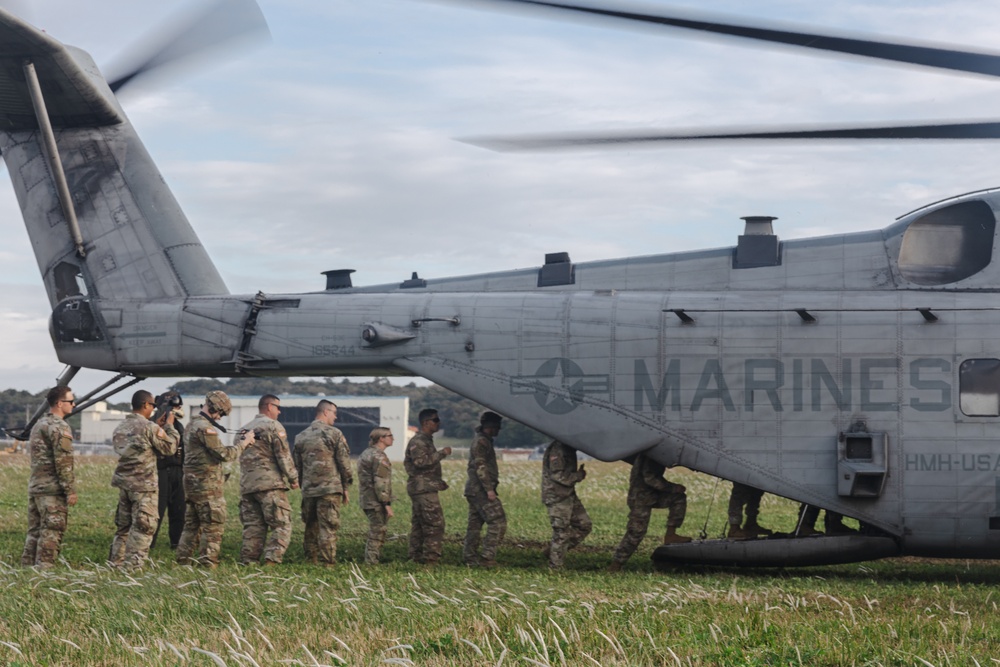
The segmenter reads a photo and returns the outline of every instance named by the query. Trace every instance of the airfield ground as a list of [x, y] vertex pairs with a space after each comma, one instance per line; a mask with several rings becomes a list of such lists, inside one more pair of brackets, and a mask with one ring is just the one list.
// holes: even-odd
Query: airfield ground
[[[447, 523], [446, 563], [431, 570], [405, 561], [409, 508], [399, 467], [394, 482], [398, 497], [383, 566], [361, 567], [365, 517], [353, 502], [345, 512], [339, 553], [343, 563], [332, 570], [302, 564], [302, 525], [297, 520], [285, 565], [271, 570], [235, 564], [240, 535], [235, 480], [228, 484], [229, 517], [220, 569], [210, 572], [175, 565], [164, 539], [153, 551], [154, 565], [134, 575], [109, 570], [102, 564], [111, 540], [116, 493], [110, 486], [112, 459], [78, 458], [79, 505], [72, 509], [63, 555], [68, 564], [45, 574], [17, 567], [25, 529], [26, 457], [0, 457], [0, 665], [278, 665], [971, 665], [996, 664], [1000, 655], [1000, 567], [994, 562], [891, 560], [873, 563], [784, 571], [684, 570], [654, 573], [649, 558], [666, 516], [655, 512], [651, 534], [623, 573], [611, 575], [604, 570], [625, 526], [628, 465], [588, 462], [589, 478], [578, 488], [596, 526], [584, 549], [569, 556], [565, 572], [548, 573], [541, 551], [550, 529], [538, 496], [540, 462], [501, 463], [501, 492], [511, 524], [496, 570], [468, 569], [460, 564], [465, 521], [464, 462], [447, 462], [444, 475], [452, 488], [443, 494]], [[724, 525], [729, 485], [694, 473], [675, 471], [673, 479], [688, 486], [690, 503], [684, 532], [696, 535], [704, 523], [714, 494], [708, 534], [717, 537]], [[766, 497], [762, 523], [790, 531], [797, 507], [789, 501]]]

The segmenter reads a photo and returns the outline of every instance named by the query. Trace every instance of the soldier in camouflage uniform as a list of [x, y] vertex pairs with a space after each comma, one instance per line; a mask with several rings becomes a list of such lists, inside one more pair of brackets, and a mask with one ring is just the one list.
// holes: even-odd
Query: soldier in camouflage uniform
[[362, 453], [357, 462], [360, 504], [369, 521], [369, 529], [365, 549], [365, 564], [378, 564], [387, 531], [387, 520], [393, 517], [391, 479], [391, 464], [384, 451], [393, 444], [393, 434], [389, 428], [379, 427], [372, 430], [368, 448]]
[[296, 437], [293, 455], [298, 472], [302, 494], [301, 516], [305, 524], [304, 547], [306, 558], [311, 562], [332, 566], [336, 563], [337, 534], [340, 524], [341, 507], [349, 501], [348, 486], [353, 483], [349, 447], [341, 431], [333, 426], [337, 417], [337, 405], [322, 399], [317, 406], [315, 421]]
[[112, 442], [119, 459], [111, 484], [119, 490], [119, 499], [115, 520], [117, 530], [110, 550], [109, 563], [113, 566], [141, 567], [147, 557], [158, 522], [158, 483], [156, 455], [170, 456], [176, 451], [179, 435], [173, 425], [173, 412], [166, 413], [162, 426], [148, 420], [155, 409], [152, 393], [139, 389], [131, 398], [132, 412], [114, 430]]
[[[728, 506], [728, 515], [729, 523], [728, 538], [733, 539], [750, 539], [763, 535], [770, 535], [771, 531], [760, 526], [757, 521], [761, 501], [764, 491], [742, 483], [734, 482]], [[744, 507], [746, 515], [746, 523], [742, 527]]]
[[[495, 567], [497, 549], [506, 532], [507, 522], [503, 506], [496, 492], [498, 484], [498, 469], [494, 441], [502, 426], [502, 418], [496, 413], [487, 411], [483, 414], [469, 453], [468, 478], [464, 494], [469, 505], [468, 522], [463, 554], [464, 562], [469, 566]], [[482, 528], [485, 522], [488, 526], [480, 557], [479, 550]]]
[[419, 414], [420, 430], [408, 443], [404, 459], [404, 467], [408, 475], [407, 488], [412, 504], [411, 527], [408, 554], [410, 559], [416, 562], [432, 565], [440, 560], [443, 550], [445, 521], [438, 493], [448, 488], [442, 477], [441, 460], [451, 454], [450, 446], [438, 451], [434, 445], [433, 436], [440, 428], [440, 420], [436, 409], [424, 409]]
[[[216, 390], [208, 392], [201, 412], [193, 418], [185, 431], [184, 487], [186, 508], [184, 528], [176, 551], [177, 561], [182, 564], [196, 563], [212, 569], [218, 565], [227, 511], [223, 491], [224, 478], [223, 463], [236, 460], [245, 448], [254, 442], [253, 431], [245, 432], [231, 445], [223, 444], [219, 431], [226, 432], [216, 421], [231, 412], [232, 406], [229, 398], [224, 392]], [[198, 558], [192, 558], [197, 547]]]
[[627, 502], [630, 509], [626, 531], [608, 569], [613, 572], [619, 571], [624, 564], [636, 550], [646, 534], [653, 508], [669, 508], [666, 532], [663, 543], [668, 544], [690, 542], [691, 538], [675, 534], [677, 529], [683, 522], [686, 511], [686, 490], [684, 486], [667, 481], [664, 476], [666, 467], [644, 454], [639, 454], [632, 465]]
[[299, 488], [297, 471], [290, 452], [284, 427], [276, 420], [280, 413], [280, 398], [268, 393], [259, 399], [258, 405], [259, 414], [242, 428], [255, 433], [254, 443], [245, 449], [240, 458], [240, 517], [243, 528], [242, 544], [240, 557], [243, 564], [257, 562], [263, 553], [265, 565], [281, 563], [290, 542], [292, 527], [288, 490]]
[[53, 567], [58, 557], [67, 523], [68, 508], [77, 503], [73, 465], [72, 431], [63, 418], [72, 412], [75, 401], [72, 390], [65, 385], [51, 388], [46, 397], [50, 412], [36, 423], [31, 432], [28, 446], [30, 454], [31, 468], [29, 483], [28, 531], [21, 559], [22, 566], [45, 568]]
[[542, 484], [542, 502], [546, 506], [553, 531], [552, 542], [548, 549], [549, 565], [551, 569], [563, 568], [565, 553], [581, 543], [592, 530], [592, 522], [575, 491], [575, 485], [586, 477], [586, 472], [582, 463], [578, 469], [576, 450], [558, 441], [553, 441], [545, 451], [543, 459]]

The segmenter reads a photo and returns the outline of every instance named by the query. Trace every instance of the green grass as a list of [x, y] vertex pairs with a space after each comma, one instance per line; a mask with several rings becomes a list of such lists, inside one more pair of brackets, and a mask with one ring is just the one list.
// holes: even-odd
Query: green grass
[[[0, 665], [214, 665], [501, 665], [988, 665], [1000, 656], [996, 585], [1000, 579], [995, 563], [900, 559], [835, 567], [765, 571], [686, 569], [655, 573], [648, 558], [665, 523], [665, 513], [655, 512], [649, 538], [621, 574], [604, 572], [625, 525], [628, 465], [587, 463], [590, 474], [579, 490], [596, 526], [583, 549], [568, 556], [566, 571], [549, 573], [540, 550], [551, 533], [538, 496], [539, 462], [501, 463], [501, 493], [509, 518], [509, 532], [498, 558], [499, 570], [468, 569], [460, 564], [466, 506], [461, 494], [465, 464], [449, 461], [444, 468], [451, 490], [442, 494], [448, 527], [444, 564], [430, 570], [405, 561], [409, 509], [400, 468], [393, 483], [399, 495], [382, 566], [361, 567], [366, 521], [354, 502], [345, 509], [339, 553], [342, 564], [331, 570], [302, 564], [301, 523], [297, 521], [285, 565], [271, 570], [235, 564], [240, 539], [235, 481], [227, 487], [230, 512], [220, 569], [211, 572], [175, 565], [165, 543], [153, 549], [153, 566], [133, 575], [109, 570], [102, 565], [112, 538], [115, 491], [109, 485], [113, 462], [78, 458], [80, 504], [72, 509], [63, 554], [67, 564], [45, 574], [17, 567], [25, 530], [27, 460], [8, 456], [0, 461]], [[695, 536], [712, 509], [707, 533], [715, 537], [723, 530], [729, 485], [678, 469], [670, 477], [688, 486], [690, 505], [684, 532]], [[761, 523], [787, 531], [793, 527], [796, 505], [766, 496]]]

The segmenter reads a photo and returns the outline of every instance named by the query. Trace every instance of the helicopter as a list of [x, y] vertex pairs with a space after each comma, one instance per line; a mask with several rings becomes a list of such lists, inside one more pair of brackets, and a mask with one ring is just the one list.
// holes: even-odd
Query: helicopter
[[[81, 367], [119, 374], [84, 397], [92, 401], [147, 377], [271, 375], [410, 375], [424, 377], [602, 460], [626, 459], [642, 452], [669, 466], [683, 466], [858, 519], [867, 530], [855, 536], [694, 545], [657, 549], [656, 559], [729, 559], [746, 564], [799, 564], [864, 560], [891, 555], [991, 558], [1000, 544], [1000, 458], [994, 446], [1000, 414], [1000, 355], [986, 335], [1000, 315], [987, 298], [1000, 288], [994, 257], [999, 190], [969, 193], [917, 209], [880, 230], [781, 241], [769, 216], [748, 216], [735, 247], [576, 264], [565, 251], [549, 253], [542, 266], [452, 278], [410, 277], [388, 285], [354, 286], [350, 268], [329, 270], [323, 288], [308, 293], [231, 293], [144, 147], [107, 81], [90, 57], [0, 9], [0, 58], [3, 62], [0, 145], [52, 307], [50, 332], [67, 384]], [[964, 71], [998, 56], [880, 43], [895, 58]], [[840, 135], [994, 136], [996, 125], [948, 123], [919, 128], [837, 129]], [[611, 137], [615, 143], [730, 138], [752, 134], [745, 130]], [[518, 148], [606, 142], [607, 138], [581, 135], [515, 139]], [[858, 53], [862, 45], [833, 40], [838, 49]], [[569, 11], [581, 11], [567, 4], [521, 2]], [[473, 140], [498, 147], [497, 139]]]

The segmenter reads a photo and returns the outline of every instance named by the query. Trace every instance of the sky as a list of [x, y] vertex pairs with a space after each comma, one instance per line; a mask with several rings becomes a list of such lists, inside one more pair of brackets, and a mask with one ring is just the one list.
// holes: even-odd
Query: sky
[[[478, 9], [470, 3], [411, 0], [259, 0], [271, 32], [270, 42], [235, 58], [215, 58], [135, 86], [121, 96], [123, 105], [233, 293], [314, 291], [323, 288], [325, 269], [353, 268], [355, 285], [399, 282], [415, 271], [428, 278], [537, 266], [547, 252], [565, 251], [576, 262], [734, 245], [746, 215], [776, 215], [775, 232], [783, 239], [883, 228], [914, 208], [964, 192], [1000, 185], [996, 142], [852, 143], [714, 143], [667, 148], [520, 154], [495, 153], [454, 140], [469, 135], [782, 123], [851, 123], [995, 118], [1000, 115], [1000, 81], [821, 55], [785, 48], [759, 48], [740, 40], [700, 39], [678, 30], [638, 30]], [[786, 24], [988, 50], [1000, 28], [1000, 6], [969, 0], [798, 1], [646, 0], [644, 7], [716, 13], [753, 22]], [[0, 388], [44, 389], [61, 370], [47, 336], [47, 300], [8, 178], [0, 173], [0, 224], [5, 232], [0, 254]], [[36, 0], [5, 4], [61, 41], [86, 49], [104, 68], [189, 2]], [[73, 385], [79, 392], [107, 376], [90, 372]]]

